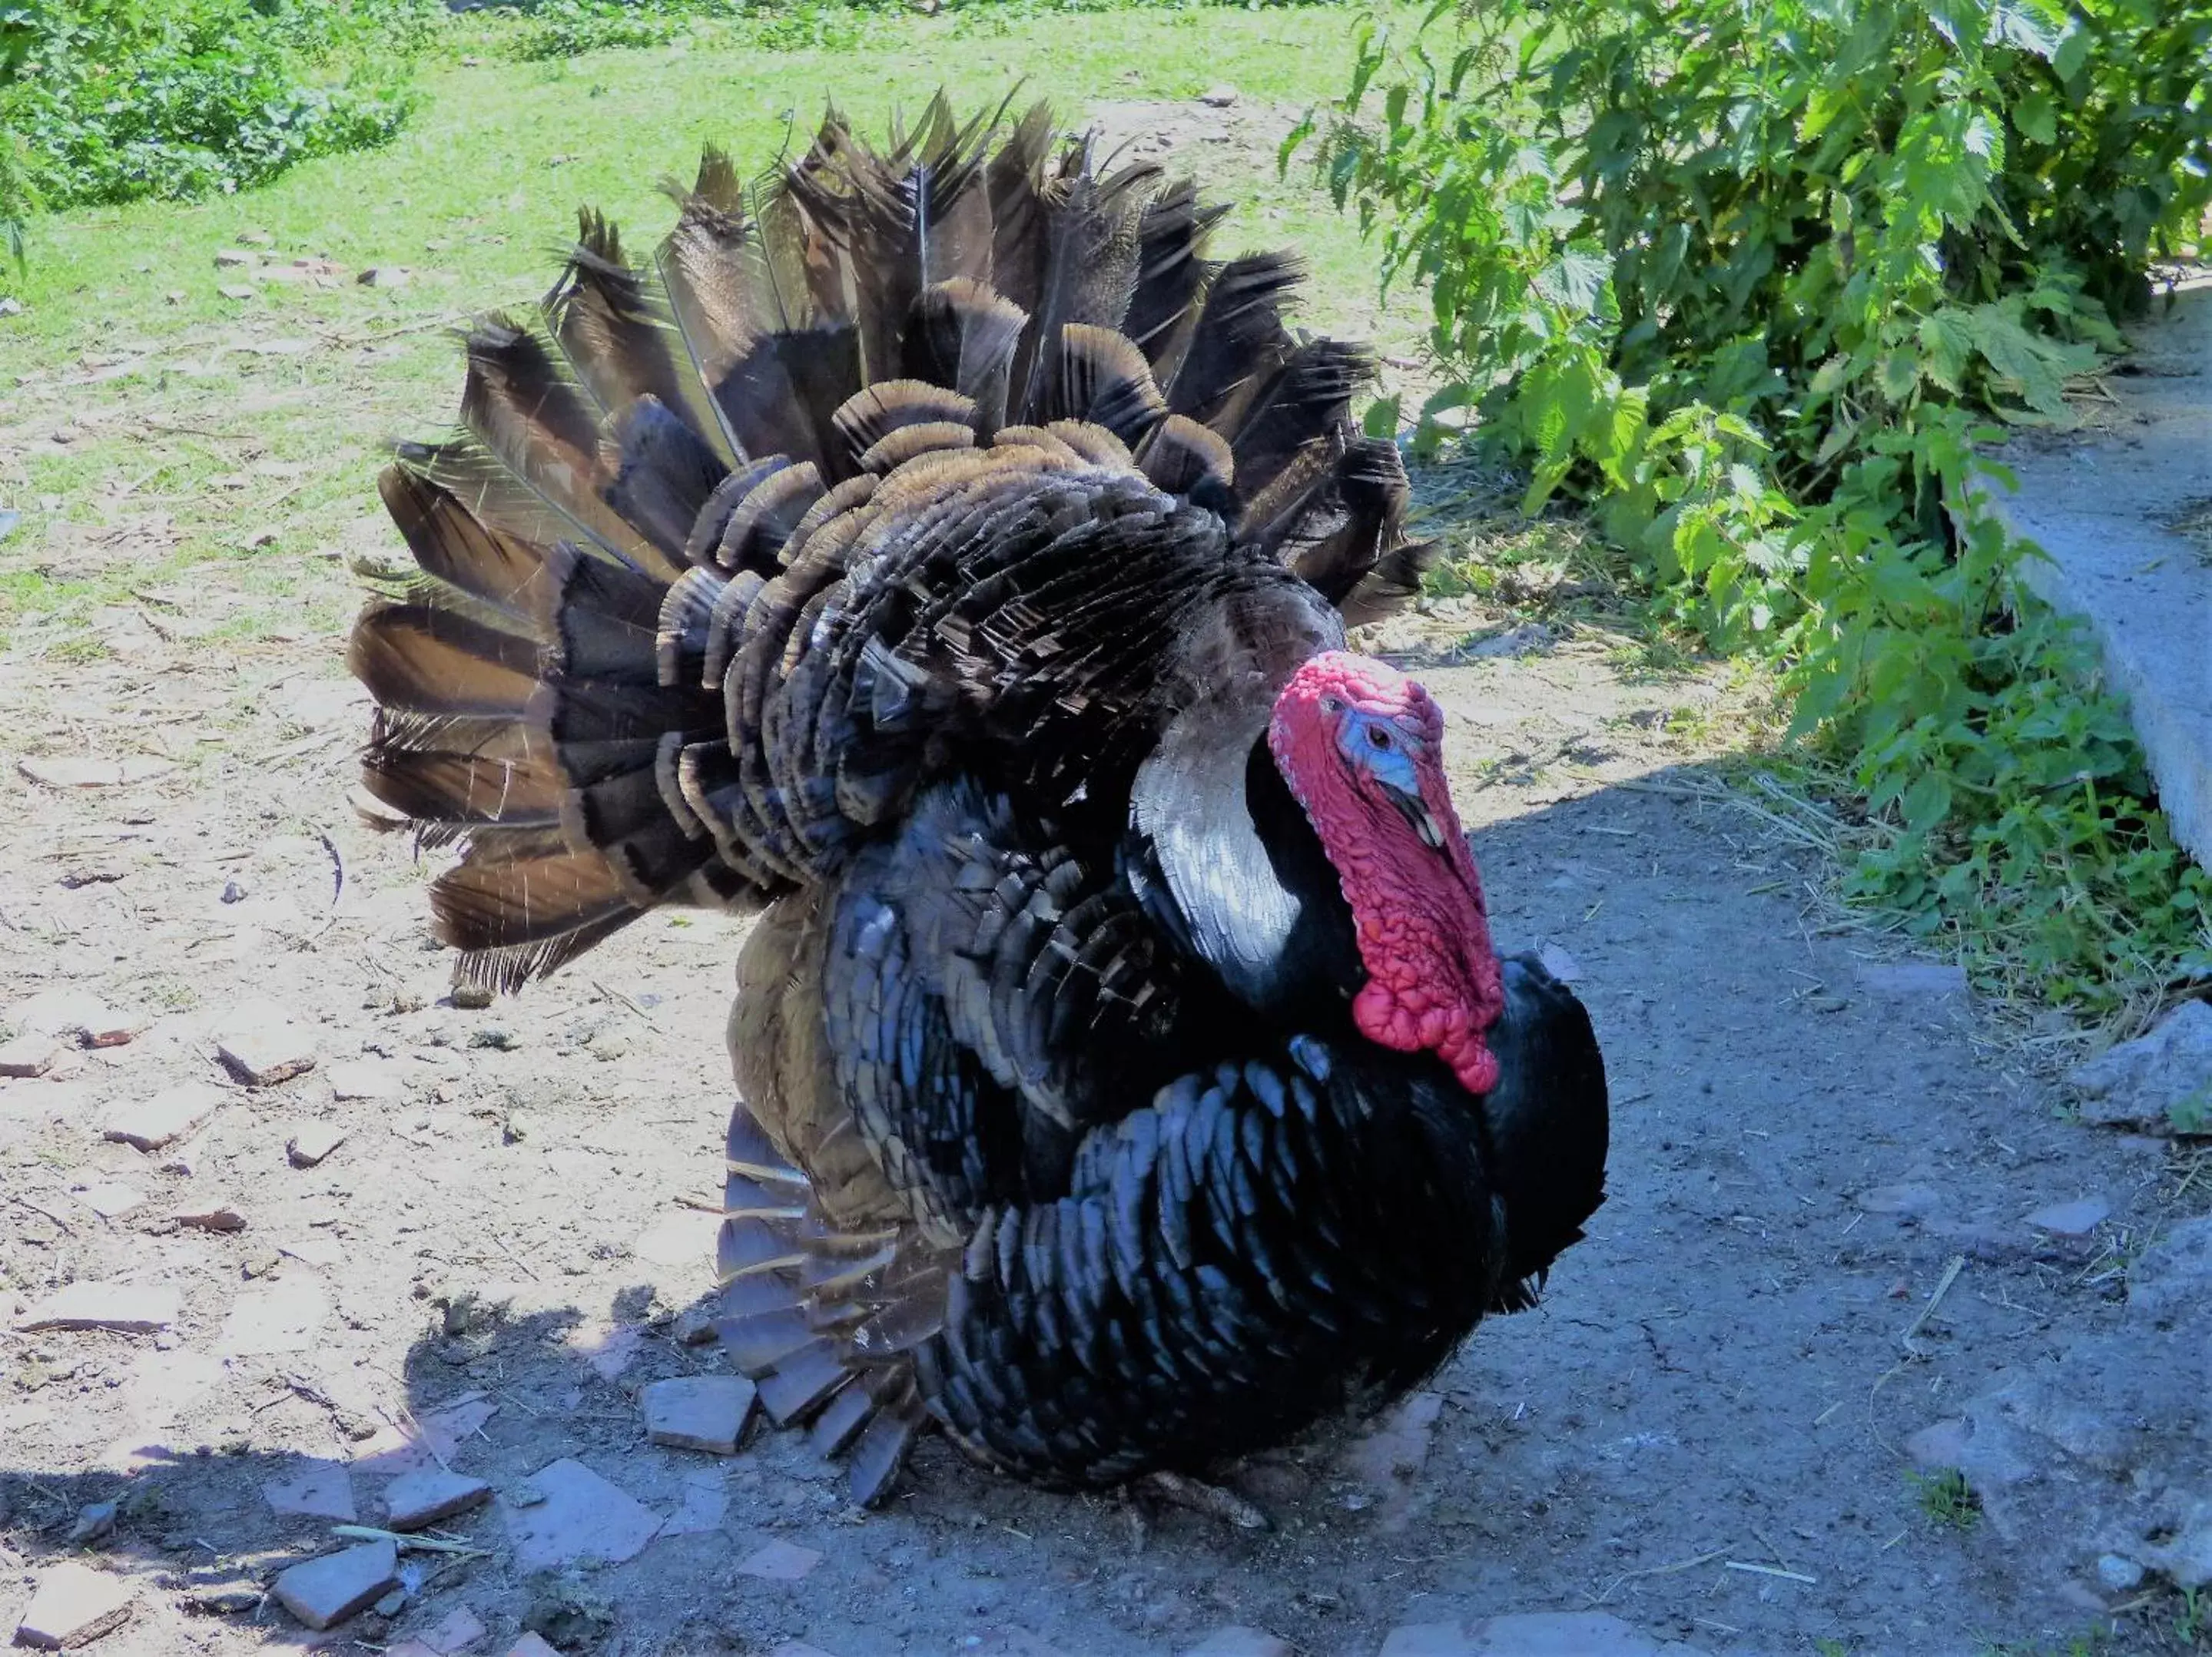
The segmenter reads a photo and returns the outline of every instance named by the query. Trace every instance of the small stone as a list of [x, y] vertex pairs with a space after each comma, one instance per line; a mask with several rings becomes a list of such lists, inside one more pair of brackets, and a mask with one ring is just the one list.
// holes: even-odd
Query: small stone
[[504, 1657], [561, 1657], [561, 1654], [534, 1632], [526, 1632], [508, 1649]]
[[311, 1275], [289, 1276], [267, 1288], [243, 1293], [237, 1298], [218, 1335], [218, 1350], [225, 1357], [262, 1356], [307, 1350], [313, 1345], [329, 1312], [329, 1300], [320, 1283]]
[[150, 780], [177, 769], [175, 763], [133, 756], [121, 761], [62, 757], [33, 757], [19, 760], [18, 770], [29, 780], [52, 789], [120, 786]]
[[672, 1320], [670, 1332], [672, 1338], [679, 1344], [685, 1346], [698, 1346], [711, 1344], [716, 1338], [713, 1320], [705, 1309], [694, 1306], [679, 1312]]
[[1225, 84], [1216, 84], [1200, 94], [1199, 101], [1206, 106], [1216, 108], [1228, 108], [1238, 103], [1240, 94], [1235, 87]]
[[84, 1045], [88, 1048], [106, 1049], [128, 1044], [146, 1029], [151, 1021], [142, 1014], [123, 1012], [97, 1002], [89, 1007], [78, 1031]]
[[313, 1069], [316, 1062], [311, 1033], [301, 1027], [286, 1010], [270, 1001], [258, 1000], [246, 1002], [228, 1016], [216, 1033], [218, 1058], [248, 1084], [257, 1087], [273, 1086]]
[[1186, 1652], [1183, 1657], [1294, 1657], [1294, 1649], [1287, 1642], [1263, 1630], [1243, 1625], [1229, 1625], [1217, 1630]]
[[257, 262], [258, 256], [252, 252], [241, 249], [223, 249], [216, 252], [213, 258], [216, 269], [236, 269], [251, 266]]
[[87, 1644], [122, 1625], [131, 1614], [136, 1589], [129, 1582], [75, 1562], [63, 1562], [45, 1572], [15, 1632], [15, 1641], [20, 1645], [46, 1650], [72, 1649]]
[[720, 1529], [730, 1504], [723, 1472], [718, 1466], [690, 1468], [684, 1474], [680, 1503], [663, 1524], [659, 1535], [665, 1537], [710, 1533]]
[[413, 1637], [428, 1651], [441, 1657], [462, 1652], [487, 1634], [486, 1626], [470, 1607], [460, 1605], [429, 1629], [419, 1632]]
[[114, 1531], [119, 1503], [111, 1500], [86, 1505], [80, 1509], [77, 1518], [64, 1539], [69, 1545], [82, 1546], [106, 1537]]
[[427, 1471], [406, 1474], [394, 1479], [386, 1488], [387, 1527], [395, 1531], [413, 1531], [483, 1504], [491, 1496], [491, 1486], [483, 1480], [442, 1471]]
[[314, 1167], [325, 1160], [349, 1137], [347, 1130], [328, 1122], [315, 1120], [302, 1124], [287, 1141], [287, 1156], [295, 1167], [304, 1168]]
[[184, 1593], [185, 1600], [194, 1608], [216, 1614], [235, 1614], [256, 1610], [267, 1596], [259, 1584], [251, 1577], [235, 1574], [222, 1574], [204, 1581], [189, 1581]]
[[2092, 1197], [2050, 1205], [2038, 1210], [2026, 1217], [2026, 1224], [2051, 1235], [2070, 1240], [2090, 1236], [2110, 1214], [2110, 1205], [2101, 1199]]
[[308, 1628], [319, 1631], [329, 1629], [373, 1605], [398, 1585], [396, 1546], [389, 1541], [377, 1541], [289, 1567], [276, 1576], [270, 1591], [283, 1606]]
[[823, 1552], [778, 1539], [769, 1542], [738, 1563], [738, 1573], [766, 1581], [797, 1583], [810, 1574], [823, 1557]]
[[163, 1090], [148, 1099], [124, 1106], [111, 1116], [103, 1130], [104, 1138], [149, 1152], [160, 1150], [198, 1130], [225, 1102], [225, 1094], [204, 1083], [188, 1083]]
[[233, 905], [241, 901], [248, 895], [248, 889], [240, 882], [235, 879], [227, 880], [218, 900], [225, 905]]
[[412, 273], [408, 268], [393, 266], [373, 266], [364, 270], [355, 278], [359, 284], [384, 288], [395, 288], [406, 286], [411, 279]]
[[117, 1181], [96, 1183], [76, 1193], [79, 1199], [103, 1218], [118, 1218], [143, 1205], [144, 1198], [129, 1185]]
[[44, 1076], [61, 1054], [61, 1046], [52, 1036], [27, 1032], [0, 1045], [0, 1077], [27, 1079]]
[[1539, 952], [1539, 959], [1545, 970], [1561, 983], [1571, 984], [1579, 980], [1583, 975], [1581, 966], [1576, 957], [1561, 945], [1547, 943]]
[[631, 1245], [632, 1252], [641, 1259], [671, 1269], [695, 1268], [703, 1270], [714, 1259], [720, 1222], [719, 1216], [702, 1211], [688, 1210], [668, 1217], [637, 1238]]
[[1902, 1443], [1906, 1454], [1923, 1470], [1951, 1469], [1960, 1467], [1966, 1458], [1968, 1428], [1963, 1417], [1942, 1419], [1907, 1436]]
[[2145, 1577], [2144, 1569], [2134, 1561], [2116, 1554], [2107, 1553], [2098, 1557], [2095, 1568], [2099, 1581], [2106, 1590], [2116, 1593], [2129, 1591], [2139, 1586]]
[[2195, 998], [2183, 1003], [2144, 1036], [2117, 1046], [2069, 1074], [2067, 1083], [2080, 1096], [2082, 1119], [2095, 1125], [2134, 1127], [2158, 1133], [2182, 1130], [2201, 1133], [2212, 1128], [2212, 1004]]
[[179, 1318], [179, 1296], [174, 1286], [143, 1285], [109, 1282], [82, 1282], [72, 1284], [33, 1308], [15, 1326], [25, 1333], [47, 1330], [102, 1330], [148, 1334], [172, 1326]]
[[398, 1071], [387, 1065], [368, 1061], [347, 1061], [329, 1065], [326, 1072], [336, 1101], [389, 1102], [404, 1098], [406, 1089]]
[[1918, 1217], [1931, 1214], [1942, 1207], [1942, 1193], [1925, 1185], [1908, 1184], [1873, 1187], [1859, 1193], [1855, 1205], [1863, 1211], [1870, 1215]]
[[462, 981], [454, 983], [449, 998], [453, 1007], [467, 1010], [482, 1010], [490, 1006], [494, 998], [490, 986], [470, 981]]
[[346, 1523], [356, 1522], [357, 1512], [348, 1470], [337, 1461], [314, 1460], [301, 1472], [288, 1478], [264, 1481], [260, 1488], [271, 1510], [280, 1515], [326, 1518]]
[[1698, 1657], [1693, 1648], [1678, 1642], [1662, 1642], [1609, 1614], [1599, 1612], [1540, 1612], [1497, 1616], [1464, 1623], [1437, 1623], [1400, 1626], [1386, 1636], [1379, 1657]]
[[173, 1211], [172, 1217], [179, 1223], [213, 1232], [233, 1232], [244, 1229], [248, 1223], [244, 1211], [228, 1199], [210, 1194]]
[[219, 285], [216, 290], [221, 296], [234, 300], [246, 300], [256, 296], [256, 289], [247, 286], [234, 284]]
[[720, 1454], [732, 1454], [742, 1438], [755, 1402], [756, 1390], [753, 1382], [735, 1375], [702, 1375], [658, 1381], [641, 1388], [639, 1396], [649, 1440], [655, 1444]]
[[1933, 999], [1967, 993], [1969, 986], [1966, 973], [1962, 967], [1926, 962], [1895, 962], [1888, 963], [1862, 963], [1856, 974], [1863, 987], [1875, 993]]
[[404, 1587], [396, 1587], [376, 1602], [374, 1608], [378, 1615], [388, 1618], [397, 1617], [405, 1607], [407, 1596]]
[[586, 1558], [617, 1564], [636, 1556], [659, 1530], [662, 1520], [626, 1492], [573, 1459], [563, 1459], [542, 1468], [527, 1481], [544, 1498], [540, 1503], [511, 1511], [506, 1517], [517, 1569], [523, 1573], [553, 1569]]

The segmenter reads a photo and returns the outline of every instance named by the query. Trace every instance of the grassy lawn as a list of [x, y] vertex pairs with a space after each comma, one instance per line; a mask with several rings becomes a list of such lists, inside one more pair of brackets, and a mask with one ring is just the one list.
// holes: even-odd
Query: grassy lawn
[[[866, 130], [880, 132], [895, 107], [914, 110], [941, 83], [968, 107], [1000, 100], [1017, 82], [1075, 122], [1115, 103], [1180, 106], [1220, 82], [1237, 88], [1241, 142], [1193, 145], [1201, 182], [1239, 203], [1221, 246], [1296, 246], [1316, 272], [1307, 323], [1411, 350], [1422, 332], [1417, 305], [1376, 314], [1374, 261], [1304, 170], [1277, 179], [1271, 141], [1305, 105], [1342, 89], [1353, 9], [1308, 7], [856, 16], [857, 45], [775, 51], [733, 31], [678, 45], [532, 64], [500, 58], [482, 26], [455, 29], [424, 70], [425, 108], [390, 148], [305, 164], [262, 191], [185, 206], [155, 203], [75, 211], [32, 222], [29, 271], [13, 288], [25, 309], [0, 321], [0, 501], [23, 518], [0, 544], [0, 643], [19, 659], [99, 658], [124, 622], [197, 639], [297, 638], [342, 626], [356, 598], [340, 555], [388, 540], [372, 480], [385, 446], [400, 435], [434, 435], [453, 418], [461, 373], [449, 330], [475, 310], [530, 303], [549, 286], [579, 203], [603, 207], [648, 246], [672, 216], [659, 181], [690, 171], [705, 141], [729, 147], [748, 170], [765, 167], [831, 96]], [[322, 279], [274, 281], [215, 261], [235, 248], [280, 266], [320, 258], [337, 268]], [[361, 286], [354, 276], [374, 266], [407, 268], [405, 286]]]

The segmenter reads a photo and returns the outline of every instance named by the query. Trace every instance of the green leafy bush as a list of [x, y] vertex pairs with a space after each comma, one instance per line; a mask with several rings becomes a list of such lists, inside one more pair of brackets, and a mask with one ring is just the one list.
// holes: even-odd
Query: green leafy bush
[[2212, 884], [2173, 848], [2119, 704], [2099, 689], [2094, 651], [2014, 583], [2023, 549], [1978, 504], [1978, 450], [2006, 428], [2060, 418], [2064, 384], [2120, 343], [2114, 321], [2150, 302], [2146, 264], [2197, 233], [2212, 192], [2212, 0], [1486, 0], [1460, 11], [1445, 51], [1441, 5], [1401, 49], [1379, 21], [1362, 30], [1350, 94], [1295, 132], [1285, 155], [1315, 136], [1329, 185], [1381, 238], [1387, 277], [1425, 283], [1451, 384], [1422, 410], [1424, 441], [1455, 420], [1528, 471], [1528, 510], [1561, 495], [1587, 503], [1668, 610], [1722, 645], [1759, 650], [1783, 664], [1797, 717], [1847, 768], [1878, 829], [1850, 879], [1855, 895], [1958, 937], [1978, 966], [2063, 999], [2103, 1007], [2149, 980], [2212, 968]]
[[407, 59], [441, 9], [435, 0], [46, 0], [0, 12], [20, 60], [12, 79], [0, 80], [0, 133], [12, 139], [17, 203], [52, 209], [143, 197], [185, 198], [253, 185], [301, 160], [380, 143], [396, 132], [412, 106]]

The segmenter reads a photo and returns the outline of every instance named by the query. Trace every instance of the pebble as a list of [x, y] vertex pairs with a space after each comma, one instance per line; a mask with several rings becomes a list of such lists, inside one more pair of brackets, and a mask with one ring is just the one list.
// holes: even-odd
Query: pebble
[[719, 1530], [727, 1512], [729, 1502], [723, 1470], [718, 1466], [687, 1469], [683, 1478], [683, 1491], [679, 1504], [662, 1526], [659, 1535], [665, 1537], [709, 1533]]
[[386, 1488], [387, 1527], [395, 1531], [413, 1531], [480, 1505], [491, 1496], [491, 1485], [483, 1480], [441, 1470], [411, 1472], [394, 1478]]
[[406, 1089], [399, 1073], [393, 1066], [367, 1061], [348, 1061], [330, 1065], [326, 1072], [335, 1101], [393, 1101], [404, 1097]]
[[80, 1508], [77, 1517], [65, 1539], [66, 1545], [72, 1546], [82, 1546], [106, 1537], [113, 1532], [118, 1511], [118, 1502], [111, 1500], [88, 1504]]
[[561, 1654], [534, 1632], [526, 1632], [508, 1649], [504, 1657], [561, 1657]]
[[197, 1130], [225, 1102], [225, 1094], [207, 1083], [188, 1083], [165, 1089], [147, 1099], [125, 1105], [110, 1117], [102, 1131], [106, 1140], [127, 1144], [143, 1152], [161, 1150]]
[[1933, 1213], [1942, 1206], [1942, 1194], [1926, 1185], [1907, 1184], [1873, 1187], [1859, 1193], [1855, 1205], [1866, 1214], [1919, 1217]]
[[1966, 993], [1970, 985], [1963, 967], [1929, 962], [1897, 962], [1861, 964], [1856, 974], [1861, 986], [1872, 992], [1933, 999]]
[[333, 1124], [315, 1120], [301, 1125], [287, 1141], [287, 1156], [295, 1167], [303, 1168], [314, 1167], [329, 1156], [348, 1137], [348, 1131]]
[[142, 1015], [119, 1011], [102, 1003], [94, 1003], [80, 1025], [78, 1033], [87, 1048], [106, 1049], [128, 1044], [146, 1030], [151, 1021]]
[[223, 1357], [262, 1356], [306, 1350], [313, 1345], [329, 1312], [329, 1300], [320, 1283], [311, 1275], [289, 1276], [266, 1289], [242, 1293], [235, 1302], [218, 1335], [218, 1350]]
[[247, 1001], [230, 1014], [216, 1033], [218, 1058], [251, 1087], [272, 1087], [312, 1070], [317, 1062], [311, 1032], [298, 1024], [285, 1009], [269, 1000]]
[[149, 1333], [173, 1326], [179, 1314], [179, 1295], [174, 1286], [89, 1281], [72, 1284], [32, 1308], [16, 1324], [17, 1330], [29, 1333], [45, 1330], [105, 1330], [125, 1332]]
[[1437, 1623], [1404, 1625], [1389, 1631], [1379, 1657], [1699, 1657], [1694, 1648], [1680, 1642], [1661, 1642], [1609, 1614], [1600, 1612], [1539, 1612], [1496, 1616], [1466, 1623]]
[[61, 1054], [60, 1042], [52, 1036], [31, 1031], [0, 1044], [0, 1077], [27, 1079], [44, 1076]]
[[2076, 1239], [2091, 1235], [2111, 1212], [2110, 1205], [2102, 1199], [2091, 1197], [2046, 1206], [2027, 1216], [2025, 1223], [2034, 1229], [2060, 1238]]
[[1231, 1625], [1219, 1629], [1182, 1654], [1182, 1657], [1294, 1657], [1294, 1649], [1287, 1642], [1263, 1630], [1243, 1625]]
[[492, 990], [487, 986], [468, 981], [454, 983], [449, 995], [453, 1007], [467, 1010], [481, 1010], [490, 1007], [494, 998]]
[[345, 1523], [356, 1522], [357, 1516], [355, 1497], [346, 1468], [337, 1462], [317, 1460], [290, 1478], [265, 1480], [260, 1487], [270, 1507], [278, 1515], [326, 1518]]
[[544, 1499], [527, 1508], [511, 1507], [506, 1522], [514, 1550], [514, 1569], [522, 1573], [554, 1569], [585, 1558], [617, 1564], [636, 1556], [659, 1531], [662, 1519], [627, 1493], [574, 1459], [562, 1459], [543, 1467], [526, 1482]]
[[129, 1186], [118, 1181], [103, 1181], [93, 1185], [76, 1193], [80, 1200], [102, 1217], [112, 1219], [127, 1214], [143, 1205], [144, 1199], [142, 1194]]
[[278, 1575], [270, 1590], [283, 1605], [309, 1629], [325, 1630], [373, 1605], [398, 1584], [396, 1545], [389, 1541], [376, 1541], [291, 1566]]
[[385, 288], [394, 288], [406, 286], [411, 279], [412, 273], [408, 268], [394, 266], [373, 266], [362, 270], [355, 280], [358, 284]]
[[134, 756], [121, 761], [62, 757], [25, 758], [18, 762], [18, 770], [29, 780], [56, 789], [121, 786], [154, 780], [177, 769], [175, 763]]
[[470, 1606], [458, 1605], [437, 1624], [414, 1635], [412, 1642], [435, 1657], [444, 1657], [463, 1651], [483, 1637], [489, 1630]]
[[664, 1380], [647, 1384], [638, 1394], [649, 1440], [655, 1444], [720, 1454], [732, 1454], [742, 1439], [755, 1404], [756, 1388], [752, 1381], [736, 1375], [702, 1375]]
[[735, 1569], [740, 1574], [770, 1581], [795, 1582], [801, 1581], [818, 1565], [823, 1557], [823, 1552], [778, 1539], [769, 1542], [740, 1562]]
[[198, 1609], [216, 1614], [234, 1614], [252, 1611], [260, 1605], [266, 1596], [261, 1586], [252, 1577], [231, 1571], [227, 1568], [216, 1568], [215, 1573], [204, 1580], [189, 1580], [183, 1593], [186, 1603]]
[[45, 1572], [14, 1633], [16, 1643], [38, 1649], [61, 1650], [83, 1646], [120, 1626], [131, 1614], [136, 1589], [129, 1582], [74, 1561], [58, 1563]]
[[227, 1198], [210, 1194], [173, 1211], [173, 1217], [178, 1223], [214, 1232], [233, 1232], [244, 1229], [248, 1223], [244, 1211]]
[[1968, 1435], [1967, 1424], [1963, 1418], [1953, 1417], [1940, 1420], [1907, 1436], [1903, 1442], [1904, 1450], [1917, 1466], [1924, 1470], [1959, 1468], [1965, 1459]]
[[1224, 108], [1235, 106], [1239, 100], [1240, 94], [1235, 87], [1225, 84], [1216, 84], [1200, 94], [1199, 101], [1208, 107]]
[[2096, 1563], [2096, 1572], [2100, 1583], [2107, 1590], [2117, 1593], [2133, 1589], [2141, 1584], [2145, 1575], [2144, 1569], [2134, 1561], [2116, 1554], [2107, 1553], [2100, 1557]]
[[251, 266], [256, 263], [258, 256], [253, 252], [240, 249], [222, 249], [214, 253], [213, 261], [216, 269], [235, 269]]

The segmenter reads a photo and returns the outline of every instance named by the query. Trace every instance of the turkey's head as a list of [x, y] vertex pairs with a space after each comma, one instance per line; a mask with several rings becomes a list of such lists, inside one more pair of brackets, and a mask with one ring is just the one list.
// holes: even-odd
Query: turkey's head
[[1433, 1051], [1471, 1092], [1486, 1094], [1498, 1083], [1498, 1065], [1484, 1038], [1504, 1007], [1499, 962], [1492, 949], [1478, 873], [1456, 817], [1442, 767], [1442, 713], [1425, 688], [1379, 660], [1333, 651], [1307, 660], [1279, 695], [1270, 720], [1267, 742], [1278, 768], [1312, 826], [1342, 888], [1367, 980], [1352, 1001], [1354, 1025], [1370, 1041], [1395, 1051]]

